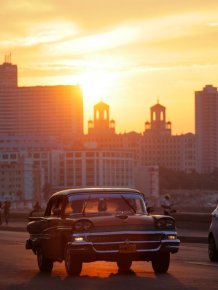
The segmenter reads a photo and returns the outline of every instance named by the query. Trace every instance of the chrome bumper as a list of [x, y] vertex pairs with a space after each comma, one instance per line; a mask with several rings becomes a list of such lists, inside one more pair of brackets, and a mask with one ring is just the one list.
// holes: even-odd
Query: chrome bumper
[[[126, 232], [118, 232], [84, 233], [78, 233], [72, 235], [72, 240], [67, 243], [73, 253], [83, 254], [87, 253], [100, 254], [114, 254], [118, 253], [131, 254], [155, 253], [161, 251], [166, 251], [174, 253], [178, 251], [180, 243], [180, 241], [177, 236], [177, 233], [171, 231], [167, 232], [159, 231], [160, 232], [155, 231], [137, 232], [131, 231]], [[149, 239], [137, 240], [131, 239], [127, 239], [120, 241], [104, 241], [92, 242], [91, 240], [93, 236], [98, 236], [99, 240], [102, 237], [107, 238], [105, 237], [111, 238], [113, 235], [115, 239], [117, 234], [118, 236], [126, 235], [124, 236], [132, 235], [146, 235]], [[163, 237], [159, 240], [152, 240], [149, 235], [159, 234]], [[126, 251], [119, 250], [126, 247]], [[135, 247], [131, 247], [132, 244]]]

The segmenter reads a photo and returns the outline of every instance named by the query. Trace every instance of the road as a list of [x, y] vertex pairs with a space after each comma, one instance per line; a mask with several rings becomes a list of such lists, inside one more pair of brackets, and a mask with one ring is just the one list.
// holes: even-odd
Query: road
[[180, 289], [185, 290], [206, 289], [208, 290], [217, 289], [218, 281], [218, 263], [212, 263], [208, 260], [207, 253], [207, 244], [182, 244], [179, 253], [172, 255], [171, 264], [168, 274], [155, 276], [150, 263], [144, 262], [134, 262], [132, 266], [132, 271], [127, 274], [118, 274], [116, 263], [97, 262], [84, 264], [82, 272], [80, 277], [67, 277], [63, 263], [55, 263], [53, 271], [51, 275], [44, 275], [39, 273], [37, 267], [36, 258], [30, 250], [25, 250], [25, 241], [27, 237], [27, 233], [21, 232], [0, 231], [0, 290], [21, 290], [25, 289], [38, 290], [60, 290], [70, 289], [83, 290], [117, 290], [153, 289], [160, 290]]

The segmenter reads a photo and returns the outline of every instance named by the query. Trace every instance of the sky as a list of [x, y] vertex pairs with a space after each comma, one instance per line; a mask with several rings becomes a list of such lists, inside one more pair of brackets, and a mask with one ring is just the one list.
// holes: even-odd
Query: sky
[[1, 7], [0, 12], [1, 25], [0, 34], [0, 63], [4, 63], [5, 55], [11, 54], [11, 63], [18, 65], [18, 86], [52, 85], [65, 84], [80, 84], [83, 90], [84, 100], [84, 128], [86, 133], [88, 120], [93, 118], [93, 106], [100, 101], [106, 102], [110, 107], [110, 119], [116, 120], [116, 133], [135, 131], [140, 133], [144, 131], [144, 123], [150, 120], [150, 107], [158, 102], [166, 107], [166, 121], [172, 121], [172, 134], [182, 134], [195, 131], [194, 94], [208, 84], [218, 87], [218, 0], [185, 0], [181, 1], [169, 0], [15, 0], [0, 0]]

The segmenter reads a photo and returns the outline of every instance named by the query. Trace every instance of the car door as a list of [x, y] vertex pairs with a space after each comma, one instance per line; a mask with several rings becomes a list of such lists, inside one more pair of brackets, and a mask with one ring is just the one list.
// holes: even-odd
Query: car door
[[63, 250], [64, 229], [63, 224], [62, 213], [64, 205], [64, 197], [62, 196], [54, 196], [49, 202], [45, 212], [46, 220], [46, 227], [43, 233], [44, 237], [43, 250], [46, 256], [54, 261], [61, 261], [63, 256], [64, 248]]
[[212, 215], [213, 223], [212, 229], [213, 233], [216, 243], [217, 249], [218, 247], [218, 205], [217, 208], [213, 211]]

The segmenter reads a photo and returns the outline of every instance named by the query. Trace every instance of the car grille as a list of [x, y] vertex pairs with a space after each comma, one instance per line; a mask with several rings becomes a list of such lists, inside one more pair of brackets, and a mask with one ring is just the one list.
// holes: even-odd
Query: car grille
[[162, 237], [162, 234], [114, 234], [112, 235], [93, 235], [89, 237], [89, 241], [93, 243], [97, 243], [102, 242], [102, 243], [107, 242], [105, 243], [112, 242], [123, 242], [127, 241], [127, 240], [131, 242], [142, 241], [160, 241]]
[[162, 234], [134, 234], [126, 233], [120, 234], [116, 234], [92, 235], [89, 237], [89, 241], [93, 244], [94, 249], [97, 251], [119, 251], [120, 244], [134, 244], [136, 248], [136, 251], [145, 250], [150, 250], [158, 248], [160, 246], [160, 242], [162, 237]]

